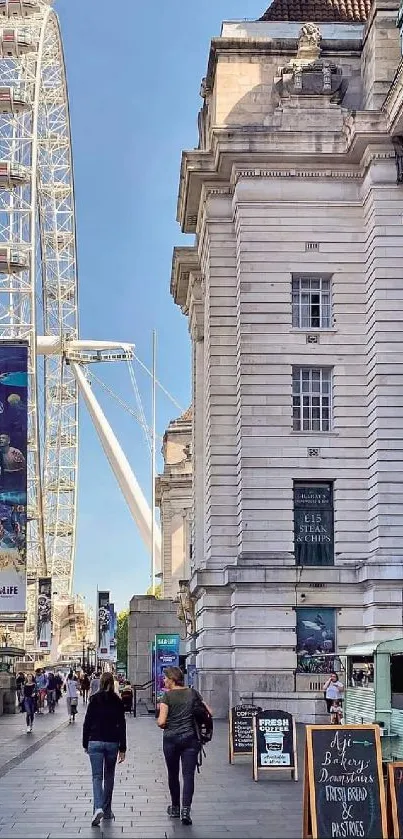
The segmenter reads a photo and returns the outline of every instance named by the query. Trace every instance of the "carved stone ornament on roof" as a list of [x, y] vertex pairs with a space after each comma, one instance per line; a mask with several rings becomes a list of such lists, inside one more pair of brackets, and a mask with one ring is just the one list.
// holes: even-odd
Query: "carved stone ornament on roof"
[[302, 26], [298, 41], [298, 49], [296, 58], [292, 63], [295, 65], [303, 66], [312, 64], [320, 57], [320, 44], [322, 37], [319, 27], [313, 23], [306, 23]]
[[279, 68], [274, 80], [275, 89], [280, 101], [288, 98], [292, 95], [306, 95], [310, 96], [329, 95], [334, 101], [338, 101], [342, 80], [342, 70], [333, 63], [320, 59], [320, 51], [321, 33], [319, 27], [313, 23], [307, 23], [302, 26], [299, 37], [297, 55], [286, 65]]

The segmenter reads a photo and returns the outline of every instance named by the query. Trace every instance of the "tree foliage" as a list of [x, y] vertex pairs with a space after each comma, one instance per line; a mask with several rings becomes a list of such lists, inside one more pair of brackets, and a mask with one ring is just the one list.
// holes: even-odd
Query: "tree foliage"
[[129, 610], [127, 609], [118, 613], [117, 624], [117, 657], [118, 661], [123, 663], [127, 667], [128, 639], [128, 626]]
[[[161, 599], [162, 595], [162, 586], [160, 582], [155, 588], [155, 595], [156, 599]], [[152, 586], [151, 586], [146, 590], [146, 595], [150, 596], [153, 594], [152, 590]]]

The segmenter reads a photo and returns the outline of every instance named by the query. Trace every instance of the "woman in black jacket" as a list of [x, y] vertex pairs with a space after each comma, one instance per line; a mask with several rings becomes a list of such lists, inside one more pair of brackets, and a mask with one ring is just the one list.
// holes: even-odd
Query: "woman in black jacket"
[[107, 820], [115, 818], [111, 809], [116, 761], [123, 762], [125, 758], [126, 748], [126, 723], [123, 705], [121, 700], [114, 691], [114, 681], [112, 673], [104, 673], [101, 678], [99, 691], [90, 698], [83, 728], [83, 748], [89, 755], [91, 762], [94, 800], [92, 826], [98, 826], [102, 818]]

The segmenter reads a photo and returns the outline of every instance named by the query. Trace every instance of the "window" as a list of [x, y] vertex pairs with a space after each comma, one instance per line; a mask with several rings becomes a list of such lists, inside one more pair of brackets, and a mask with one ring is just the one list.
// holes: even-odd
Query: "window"
[[294, 482], [294, 545], [296, 565], [301, 566], [334, 566], [334, 539], [333, 516], [333, 486], [331, 482], [311, 483], [304, 483]]
[[331, 297], [330, 278], [325, 278], [318, 276], [312, 276], [308, 277], [292, 277], [292, 327], [312, 329], [329, 329], [331, 326]]
[[326, 432], [331, 429], [331, 401], [332, 371], [328, 368], [312, 368], [299, 367], [293, 368], [292, 377], [293, 412], [293, 431], [309, 431]]

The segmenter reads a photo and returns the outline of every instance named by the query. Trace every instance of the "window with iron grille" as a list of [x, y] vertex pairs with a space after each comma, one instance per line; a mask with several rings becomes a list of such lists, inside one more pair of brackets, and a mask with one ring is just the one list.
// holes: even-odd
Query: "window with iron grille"
[[331, 429], [332, 371], [328, 368], [294, 367], [292, 374], [293, 412], [293, 431], [309, 431], [326, 432]]
[[331, 327], [331, 279], [313, 275], [312, 276], [293, 276], [292, 281], [292, 327], [312, 329], [327, 329]]

